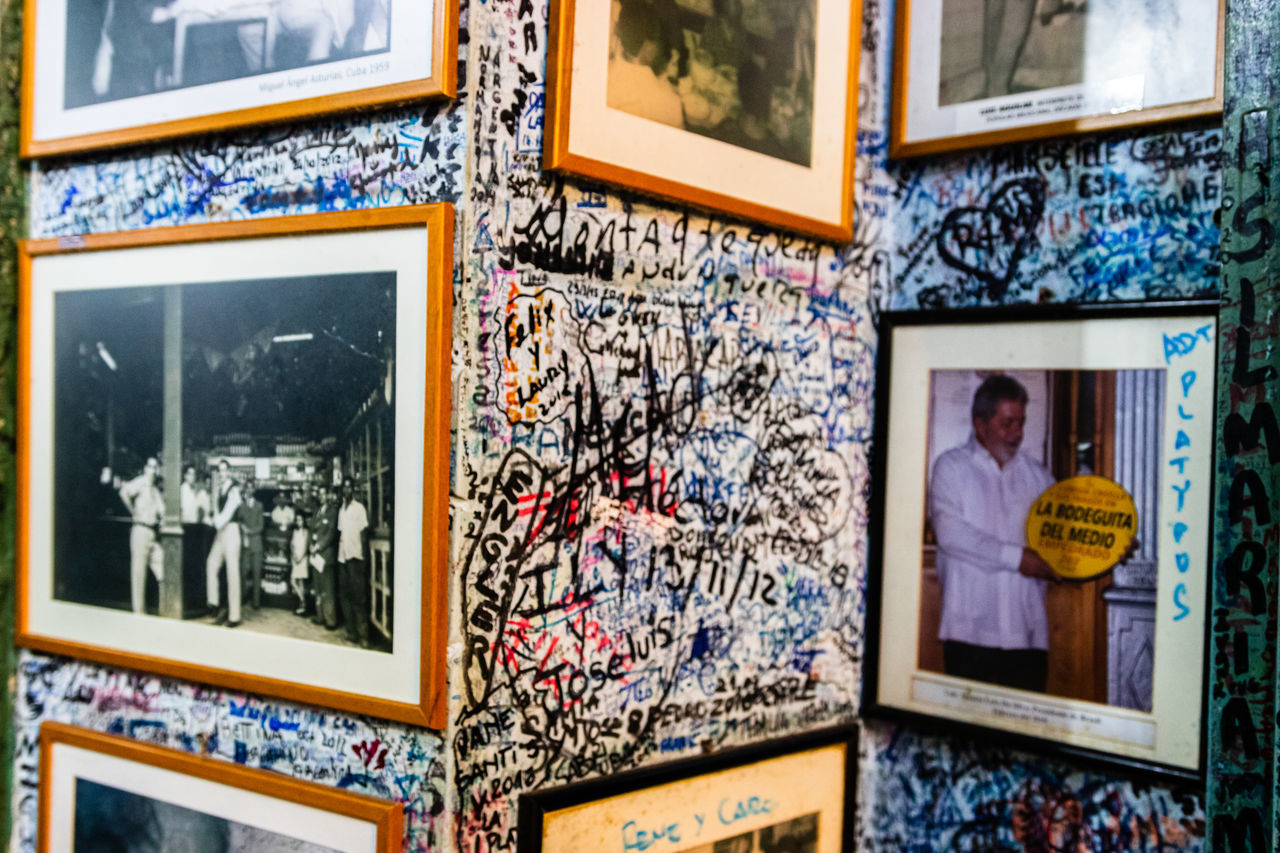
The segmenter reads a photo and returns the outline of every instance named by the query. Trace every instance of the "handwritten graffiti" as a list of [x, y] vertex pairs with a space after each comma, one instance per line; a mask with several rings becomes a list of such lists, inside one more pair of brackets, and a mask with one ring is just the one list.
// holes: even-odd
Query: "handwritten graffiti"
[[[1137, 785], [1039, 758], [1030, 759], [1016, 753], [938, 738], [928, 738], [887, 727], [878, 729], [877, 748], [871, 755], [871, 780], [879, 793], [871, 812], [865, 816], [863, 843], [871, 851], [924, 850], [1127, 851], [1199, 848], [1205, 833], [1203, 810], [1198, 794]], [[920, 797], [922, 791], [934, 792], [935, 797]]]
[[[889, 3], [864, 1], [855, 238], [842, 247], [542, 171], [548, 0], [496, 0], [464, 6], [464, 80], [460, 99], [39, 167], [32, 187], [32, 235], [55, 236], [215, 220], [447, 200], [459, 206], [454, 322], [455, 428], [451, 512], [458, 607], [449, 624], [460, 653], [449, 674], [454, 699], [449, 737], [43, 657], [24, 657], [19, 715], [20, 838], [29, 850], [35, 823], [35, 725], [55, 717], [400, 800], [408, 807], [407, 849], [515, 850], [515, 807], [522, 792], [852, 719], [858, 706], [864, 605], [867, 468], [875, 355], [874, 319], [881, 308], [1168, 297], [1213, 292], [1218, 272], [1221, 132], [1204, 130], [1080, 137], [895, 164], [887, 158]], [[1196, 795], [1031, 762], [1002, 750], [960, 746], [874, 725], [864, 738], [866, 850], [1193, 848], [1205, 834], [1203, 805]], [[1274, 414], [1245, 408], [1228, 433], [1242, 455], [1273, 444]], [[1240, 600], [1250, 595], [1266, 553], [1245, 549], [1233, 565]], [[1247, 706], [1232, 716], [1245, 743]]]
[[937, 236], [937, 251], [946, 264], [976, 277], [987, 285], [987, 296], [994, 301], [1000, 301], [1005, 295], [1009, 282], [1017, 274], [1018, 265], [1033, 247], [1044, 210], [1044, 182], [1040, 179], [1024, 179], [1011, 181], [1000, 188], [985, 207], [959, 207], [947, 215]]
[[972, 153], [966, 157], [886, 164], [895, 179], [895, 231], [892, 306], [899, 308], [998, 303], [1002, 301], [1088, 301], [1199, 296], [1216, 291], [1220, 263], [1218, 212], [1221, 201], [1221, 131], [1211, 130], [1138, 135], [1122, 134], [1040, 142]]
[[202, 756], [280, 772], [298, 778], [400, 802], [405, 804], [406, 850], [418, 851], [439, 850], [444, 797], [443, 742], [436, 736], [398, 724], [377, 724], [335, 713], [76, 662], [24, 653], [20, 661], [16, 710], [15, 837], [21, 850], [35, 850], [39, 723], [47, 718], [123, 735]]
[[39, 171], [30, 214], [33, 236], [53, 236], [236, 219], [456, 200], [462, 187], [463, 109], [433, 104], [373, 118], [339, 117], [317, 127], [287, 126], [242, 134], [235, 139], [185, 142], [135, 158], [119, 155], [89, 163]]

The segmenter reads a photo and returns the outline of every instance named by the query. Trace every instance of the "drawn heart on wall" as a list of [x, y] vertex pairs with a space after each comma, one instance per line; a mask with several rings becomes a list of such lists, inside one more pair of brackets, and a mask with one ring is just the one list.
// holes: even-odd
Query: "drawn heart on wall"
[[1045, 181], [1038, 177], [1026, 177], [1013, 180], [1003, 185], [985, 207], [965, 207], [954, 210], [945, 218], [936, 239], [938, 253], [946, 264], [971, 275], [986, 283], [989, 298], [996, 301], [1003, 298], [1020, 262], [1037, 243], [1035, 232], [1043, 216], [1045, 201]]

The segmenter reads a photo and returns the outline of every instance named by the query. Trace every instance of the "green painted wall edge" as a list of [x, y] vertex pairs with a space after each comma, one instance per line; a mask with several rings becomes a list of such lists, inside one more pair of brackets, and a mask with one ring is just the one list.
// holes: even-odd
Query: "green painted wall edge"
[[1222, 275], [1219, 351], [1213, 576], [1210, 607], [1209, 698], [1206, 724], [1208, 847], [1214, 853], [1251, 853], [1277, 849], [1276, 790], [1276, 638], [1277, 552], [1280, 536], [1280, 431], [1276, 425], [1276, 404], [1280, 381], [1275, 348], [1280, 307], [1276, 286], [1277, 167], [1276, 100], [1280, 90], [1280, 66], [1270, 49], [1280, 36], [1280, 5], [1270, 0], [1230, 0], [1227, 14], [1223, 156]]
[[15, 414], [17, 243], [25, 234], [26, 174], [18, 159], [19, 131], [19, 101], [22, 47], [22, 5], [20, 0], [0, 0], [0, 62], [4, 63], [0, 91], [0, 635], [6, 639], [0, 645], [0, 675], [6, 688], [0, 694], [0, 754], [7, 756], [0, 778], [4, 800], [0, 828], [6, 846], [11, 835], [14, 756], [13, 700], [16, 683], [14, 631], [15, 435]]

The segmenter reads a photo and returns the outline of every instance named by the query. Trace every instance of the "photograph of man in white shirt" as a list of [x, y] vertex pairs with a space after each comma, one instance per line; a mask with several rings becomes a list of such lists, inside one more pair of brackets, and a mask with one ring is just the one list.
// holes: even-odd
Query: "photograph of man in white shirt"
[[1026, 418], [1028, 392], [1015, 378], [1000, 374], [987, 377], [975, 393], [971, 410], [973, 433], [966, 443], [942, 453], [933, 467], [929, 491], [929, 513], [938, 544], [937, 565], [942, 597], [939, 638], [942, 642], [946, 674], [1026, 690], [1044, 692], [1047, 683], [1049, 627], [1045, 604], [1047, 583], [1057, 578], [1049, 565], [1026, 544], [1026, 520], [1033, 501], [1056, 480], [1045, 467], [1020, 450]]

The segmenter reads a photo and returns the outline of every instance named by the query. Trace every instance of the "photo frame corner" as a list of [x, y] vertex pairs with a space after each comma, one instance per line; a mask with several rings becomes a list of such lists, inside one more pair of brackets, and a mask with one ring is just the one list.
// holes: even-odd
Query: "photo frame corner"
[[543, 168], [549, 171], [576, 171], [573, 165], [565, 164], [569, 156], [568, 145], [569, 116], [572, 88], [574, 8], [576, 0], [550, 0], [549, 28], [547, 38], [547, 54], [545, 88], [545, 105], [542, 152]]
[[[363, 110], [385, 108], [414, 101], [457, 98], [459, 41], [460, 0], [432, 0], [431, 67], [416, 75], [397, 74], [360, 88], [352, 87], [282, 99], [253, 101], [242, 93], [220, 107], [201, 113], [169, 115], [162, 110], [150, 116], [146, 101], [187, 87], [179, 81], [174, 89], [161, 88], [140, 94], [110, 96], [100, 103], [128, 103], [145, 117], [133, 122], [76, 127], [74, 119], [63, 122], [71, 127], [36, 138], [38, 95], [35, 78], [39, 62], [36, 8], [57, 0], [24, 0], [22, 71], [19, 146], [19, 157], [25, 160], [104, 150], [184, 138], [260, 125], [267, 125]], [[201, 85], [216, 87], [308, 65], [262, 68], [245, 76], [215, 80]], [[327, 57], [322, 64], [364, 59], [375, 54]], [[384, 51], [392, 52], [392, 41], [388, 34]], [[102, 123], [101, 117], [89, 121]]]
[[436, 52], [439, 57], [439, 61], [433, 61], [432, 79], [438, 80], [438, 96], [453, 100], [458, 98], [458, 67], [460, 56], [460, 0], [435, 0], [436, 4], [435, 9], [434, 24], [439, 33]]
[[33, 137], [34, 119], [35, 66], [34, 61], [35, 37], [34, 24], [37, 0], [24, 0], [23, 11], [23, 27], [20, 41], [22, 53], [21, 67], [19, 122], [19, 141], [18, 152], [20, 160], [29, 160], [39, 155], [39, 146], [35, 144]]
[[[1180, 121], [1191, 121], [1221, 114], [1223, 102], [1226, 0], [1218, 0], [1218, 17], [1214, 67], [1213, 95], [1203, 99], [1191, 99], [1133, 109], [1086, 112], [1051, 121], [1032, 121], [992, 128], [924, 135], [917, 139], [907, 139], [913, 38], [911, 20], [913, 3], [942, 5], [947, 0], [902, 0], [897, 7], [892, 76], [893, 90], [890, 115], [889, 155], [891, 159], [905, 159], [1092, 133], [1155, 126]], [[1044, 89], [1033, 89], [1024, 94], [1034, 94]]]
[[[370, 796], [212, 757], [183, 751], [68, 723], [44, 720], [39, 729], [39, 753], [37, 848], [42, 853], [49, 850], [55, 797], [52, 781], [56, 769], [54, 757], [57, 747], [63, 745], [141, 767], [143, 774], [161, 772], [175, 773], [198, 780], [207, 785], [218, 786], [329, 813], [368, 824], [374, 829], [374, 840], [367, 853], [393, 853], [403, 846], [404, 807], [401, 802]], [[199, 811], [192, 803], [176, 804], [181, 809]], [[132, 795], [146, 799], [161, 799], [130, 791]], [[278, 828], [261, 827], [277, 835]]]

